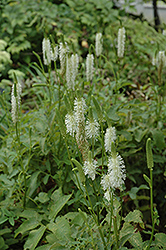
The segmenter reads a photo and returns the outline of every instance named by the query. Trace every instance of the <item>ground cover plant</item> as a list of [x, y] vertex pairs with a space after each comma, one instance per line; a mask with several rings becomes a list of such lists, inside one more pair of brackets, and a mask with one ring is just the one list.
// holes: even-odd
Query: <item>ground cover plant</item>
[[[165, 92], [165, 81], [164, 77], [166, 62], [164, 47], [165, 38], [162, 34], [158, 34], [145, 23], [134, 22], [140, 33], [140, 41], [131, 29], [130, 19], [123, 18], [120, 22], [114, 19], [112, 31], [108, 25], [105, 34], [98, 32], [84, 42], [83, 53], [77, 43], [64, 36], [56, 36], [46, 32], [42, 38], [42, 56], [34, 51], [35, 62], [26, 69], [30, 77], [25, 80], [16, 71], [12, 72], [12, 85], [2, 83], [2, 92], [0, 98], [1, 111], [0, 144], [0, 167], [1, 171], [0, 180], [0, 245], [1, 249], [162, 249], [166, 249], [165, 222], [165, 157], [166, 153], [165, 140], [166, 132], [165, 123], [166, 115]], [[1, 41], [1, 47], [4, 52], [6, 43]], [[146, 30], [148, 34], [144, 39], [142, 35]], [[6, 59], [4, 65], [9, 64]]]

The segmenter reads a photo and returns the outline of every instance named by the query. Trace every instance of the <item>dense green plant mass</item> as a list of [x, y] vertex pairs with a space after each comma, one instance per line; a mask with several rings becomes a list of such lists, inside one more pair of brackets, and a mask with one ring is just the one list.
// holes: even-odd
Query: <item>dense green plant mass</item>
[[[45, 249], [102, 249], [150, 249], [157, 250], [166, 248], [165, 224], [166, 198], [165, 180], [166, 176], [166, 149], [165, 145], [166, 133], [166, 87], [164, 78], [166, 62], [165, 52], [166, 36], [158, 33], [147, 23], [125, 17], [123, 10], [118, 10], [112, 1], [105, 0], [89, 1], [33, 1], [1, 1], [1, 24], [2, 36], [0, 42], [0, 66], [2, 79], [0, 89], [0, 249]], [[101, 39], [97, 44], [96, 32]], [[25, 66], [23, 71], [19, 64]], [[12, 81], [4, 80], [9, 77]]]

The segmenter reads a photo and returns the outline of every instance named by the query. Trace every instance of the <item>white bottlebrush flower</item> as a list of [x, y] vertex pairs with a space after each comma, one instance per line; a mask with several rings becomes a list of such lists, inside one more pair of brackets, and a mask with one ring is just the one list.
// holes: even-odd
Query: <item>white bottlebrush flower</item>
[[73, 54], [71, 57], [72, 72], [71, 76], [72, 88], [74, 91], [75, 87], [75, 83], [76, 77], [78, 73], [79, 58], [77, 54]]
[[103, 190], [110, 190], [111, 184], [110, 180], [110, 176], [111, 175], [107, 174], [103, 176], [102, 175], [101, 184], [103, 188]]
[[110, 185], [112, 189], [117, 188], [122, 189], [122, 187], [126, 178], [125, 165], [123, 160], [121, 156], [117, 153], [114, 157], [110, 157], [109, 159], [108, 166], [108, 172]]
[[96, 139], [98, 137], [99, 133], [99, 123], [95, 120], [97, 119], [93, 119], [91, 122], [89, 119], [86, 121], [86, 125], [85, 129], [87, 138], [92, 138]]
[[69, 48], [66, 42], [63, 44], [62, 41], [59, 45], [59, 56], [61, 69], [61, 73], [64, 73], [65, 71], [65, 69], [66, 57], [69, 51]]
[[88, 175], [90, 179], [91, 178], [93, 181], [95, 178], [96, 171], [97, 165], [97, 161], [95, 160], [88, 161], [90, 160], [86, 161], [85, 160], [83, 167], [83, 168], [85, 175]]
[[78, 71], [78, 68], [79, 58], [77, 54], [70, 56], [69, 58], [67, 55], [66, 60], [66, 77], [67, 85], [68, 89], [72, 89], [75, 90], [75, 82]]
[[67, 133], [68, 133], [72, 136], [74, 136], [74, 134], [76, 131], [76, 124], [75, 117], [74, 113], [69, 113], [71, 114], [66, 114], [65, 119], [65, 124], [67, 129]]
[[162, 33], [165, 37], [166, 35], [166, 30], [164, 29]]
[[53, 46], [53, 49], [51, 49], [51, 60], [55, 62], [56, 62], [57, 58], [58, 58], [58, 54], [59, 50], [58, 45], [57, 46]]
[[111, 199], [110, 194], [110, 190], [107, 190], [104, 194], [104, 198], [108, 201], [112, 200]]
[[123, 27], [119, 29], [118, 34], [118, 57], [122, 58], [124, 56], [125, 42], [125, 28]]
[[78, 124], [84, 122], [85, 122], [85, 116], [84, 116], [86, 104], [85, 105], [85, 100], [82, 98], [75, 98], [74, 103], [74, 108], [76, 123]]
[[11, 97], [11, 110], [12, 120], [15, 125], [18, 120], [18, 112], [20, 108], [21, 98], [21, 93], [22, 89], [21, 84], [19, 81], [16, 85], [16, 97], [14, 91], [14, 85], [15, 87], [14, 83], [12, 86]]
[[115, 127], [109, 127], [106, 129], [105, 138], [104, 137], [105, 142], [104, 143], [106, 152], [111, 152], [111, 147], [112, 141], [113, 143], [116, 139], [116, 131]]
[[166, 58], [165, 51], [159, 51], [157, 55], [155, 56], [153, 56], [152, 61], [152, 65], [154, 65], [158, 67], [158, 68], [161, 67], [165, 67], [166, 65]]
[[51, 44], [49, 38], [44, 38], [42, 42], [42, 46], [43, 58], [44, 65], [49, 65], [51, 62], [52, 57], [52, 53]]
[[92, 54], [88, 54], [86, 58], [86, 75], [87, 81], [91, 81], [93, 79], [94, 65], [94, 55]]
[[162, 67], [160, 66], [164, 67], [166, 64], [166, 60], [165, 51], [159, 51], [157, 58], [157, 63], [158, 67]]
[[156, 58], [154, 55], [152, 58], [152, 65], [155, 66], [157, 65]]
[[97, 33], [96, 35], [95, 46], [96, 55], [97, 57], [101, 55], [103, 47], [102, 33], [101, 35], [101, 33]]
[[72, 87], [71, 77], [72, 73], [72, 68], [71, 59], [67, 54], [66, 59], [66, 81], [68, 89], [71, 89]]
[[19, 82], [18, 81], [16, 85], [17, 95], [18, 107], [20, 108], [21, 99], [22, 87], [21, 83]]
[[15, 125], [17, 121], [17, 106], [16, 97], [14, 95], [14, 83], [12, 87], [11, 98], [11, 110], [12, 120]]

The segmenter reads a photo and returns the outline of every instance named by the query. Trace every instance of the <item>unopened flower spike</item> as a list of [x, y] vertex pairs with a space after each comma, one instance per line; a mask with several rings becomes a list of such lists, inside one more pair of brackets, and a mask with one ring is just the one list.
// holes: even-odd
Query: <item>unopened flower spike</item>
[[96, 139], [98, 137], [99, 133], [99, 124], [95, 118], [93, 117], [92, 108], [91, 106], [89, 110], [89, 115], [87, 120], [86, 123], [86, 128], [85, 126], [86, 134], [87, 138], [92, 138]]
[[146, 151], [147, 161], [147, 165], [150, 170], [153, 170], [154, 165], [153, 161], [153, 157], [151, 145], [151, 140], [152, 139], [148, 138], [146, 144]]
[[98, 57], [101, 55], [103, 47], [103, 44], [102, 33], [96, 33], [95, 48], [97, 58]]
[[88, 156], [88, 160], [85, 161], [83, 167], [83, 168], [85, 175], [89, 175], [87, 176], [93, 180], [95, 179], [97, 165], [97, 161], [93, 159], [92, 158], [92, 153], [93, 152], [89, 151]]
[[118, 57], [121, 58], [124, 56], [125, 44], [125, 28], [123, 27], [119, 29], [118, 34]]

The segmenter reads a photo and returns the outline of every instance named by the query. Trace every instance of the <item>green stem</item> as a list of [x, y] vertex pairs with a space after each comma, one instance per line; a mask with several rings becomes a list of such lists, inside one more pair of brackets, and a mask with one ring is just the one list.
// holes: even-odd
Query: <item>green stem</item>
[[[91, 179], [93, 189], [96, 197], [96, 200], [97, 204], [99, 201], [98, 194], [97, 193], [93, 182]], [[99, 213], [99, 204], [98, 204], [97, 205], [97, 218], [98, 226], [100, 224]]]
[[104, 145], [104, 137], [103, 124], [102, 123], [100, 124], [101, 128], [101, 135], [102, 139], [101, 137], [102, 143], [102, 174], [104, 170], [104, 150], [105, 152]]
[[111, 210], [110, 219], [109, 232], [108, 237], [108, 241], [109, 243], [111, 232], [112, 224], [113, 210], [113, 193], [111, 193]]
[[119, 238], [117, 226], [117, 219], [115, 216], [113, 219], [114, 231], [116, 242], [116, 249], [118, 250], [119, 248]]
[[155, 224], [154, 220], [154, 216], [153, 201], [153, 169], [150, 169], [150, 179], [151, 183], [150, 188], [150, 204], [151, 212], [152, 228], [151, 236], [147, 250], [149, 250], [153, 239], [154, 233]]
[[98, 227], [99, 232], [104, 246], [104, 250], [107, 250], [107, 246], [103, 235], [102, 231], [100, 227], [100, 221], [98, 221], [98, 218], [97, 218], [93, 208], [93, 206], [91, 202], [91, 200], [88, 193], [87, 187], [85, 185], [85, 188], [88, 199], [91, 209], [90, 210], [92, 211], [94, 219]]

